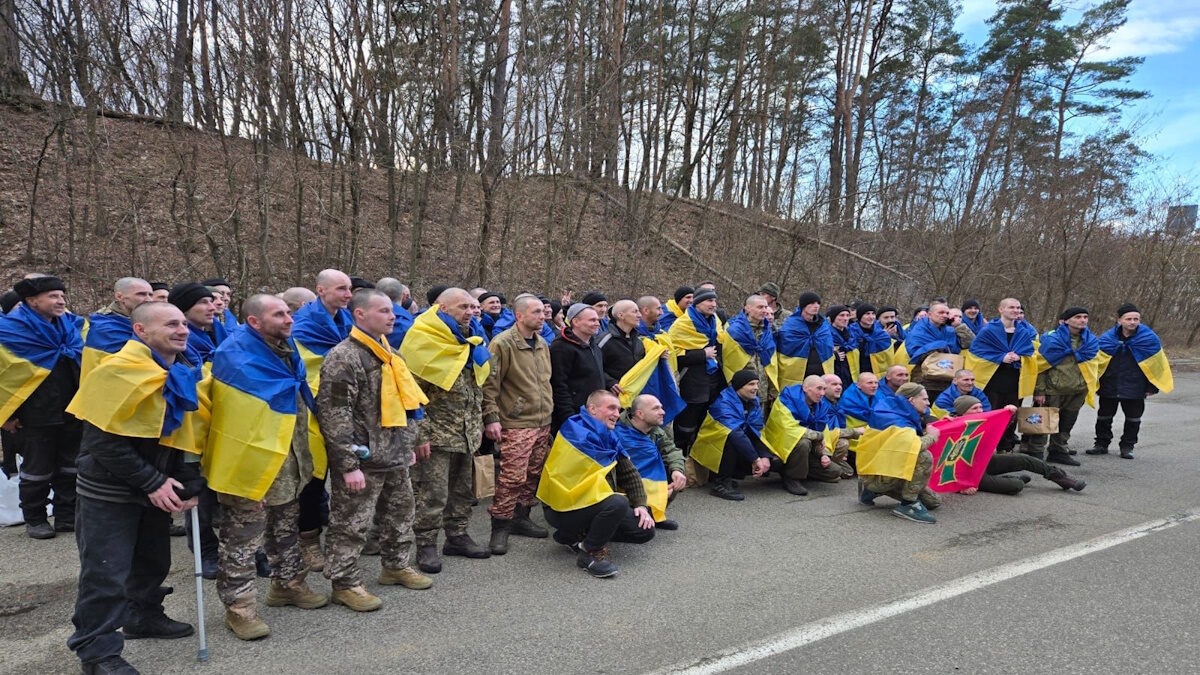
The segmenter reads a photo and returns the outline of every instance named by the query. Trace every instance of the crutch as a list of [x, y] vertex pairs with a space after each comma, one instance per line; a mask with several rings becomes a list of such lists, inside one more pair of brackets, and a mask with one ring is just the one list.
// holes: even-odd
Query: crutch
[[199, 662], [208, 662], [209, 654], [207, 646], [204, 615], [202, 564], [198, 507], [189, 508], [191, 523], [191, 532], [194, 557], [196, 589], [197, 623], [199, 642], [197, 658]]

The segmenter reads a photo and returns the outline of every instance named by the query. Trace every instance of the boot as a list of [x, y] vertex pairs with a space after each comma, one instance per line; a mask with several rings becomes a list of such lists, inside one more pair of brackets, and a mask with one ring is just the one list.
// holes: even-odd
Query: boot
[[36, 524], [26, 524], [26, 533], [28, 537], [41, 540], [50, 539], [55, 537], [55, 530], [48, 522], [44, 521]]
[[1053, 463], [1071, 466], [1079, 466], [1081, 465], [1079, 461], [1073, 458], [1069, 454], [1058, 452], [1051, 451], [1046, 458], [1047, 463]]
[[619, 569], [609, 558], [607, 546], [597, 550], [590, 551], [582, 550], [577, 554], [577, 566], [587, 570], [594, 578], [607, 578], [616, 575]]
[[1082, 491], [1086, 485], [1085, 481], [1071, 478], [1065, 471], [1055, 468], [1045, 476], [1047, 479], [1059, 485], [1064, 490], [1071, 490]]
[[407, 567], [400, 569], [394, 569], [383, 567], [377, 582], [383, 585], [400, 585], [411, 590], [424, 590], [430, 588], [433, 584], [433, 579], [421, 573], [412, 567]]
[[326, 606], [329, 600], [328, 596], [314, 591], [308, 586], [303, 578], [301, 577], [285, 582], [276, 579], [271, 582], [266, 598], [266, 604], [272, 607], [293, 606], [303, 609], [315, 609]]
[[225, 619], [225, 625], [241, 640], [248, 641], [260, 639], [269, 636], [270, 630], [266, 623], [257, 617], [254, 598], [239, 598], [233, 604], [226, 606]]
[[319, 572], [323, 570], [326, 562], [322, 551], [320, 537], [321, 531], [318, 529], [299, 533], [302, 561], [309, 572]]
[[423, 572], [430, 574], [435, 574], [440, 572], [442, 568], [442, 563], [437, 551], [436, 544], [419, 546], [417, 554], [418, 568]]
[[1105, 455], [1109, 454], [1109, 451], [1107, 445], [1101, 445], [1097, 442], [1092, 448], [1085, 451], [1085, 454], [1090, 455]]
[[132, 640], [149, 638], [164, 639], [176, 639], [191, 636], [194, 632], [193, 626], [187, 623], [173, 620], [160, 611], [156, 614], [128, 622], [122, 627], [122, 632], [126, 640]]
[[492, 554], [487, 550], [480, 546], [475, 542], [466, 534], [447, 536], [447, 539], [442, 548], [442, 554], [450, 556], [458, 556], [476, 559], [482, 559], [489, 558]]
[[1126, 459], [1134, 459], [1133, 450], [1132, 446], [1128, 447], [1122, 446], [1119, 448], [1120, 452], [1120, 457]]
[[547, 538], [549, 534], [548, 530], [538, 525], [530, 519], [530, 507], [518, 505], [515, 510], [510, 527], [511, 534], [519, 536], [534, 538]]
[[803, 496], [808, 494], [807, 489], [802, 484], [800, 480], [785, 478], [782, 483], [784, 489], [792, 495]]
[[331, 598], [334, 603], [343, 605], [357, 612], [367, 612], [374, 611], [380, 608], [382, 604], [381, 600], [367, 591], [364, 586], [359, 585], [348, 589], [334, 589]]
[[492, 518], [492, 525], [491, 534], [489, 542], [489, 549], [493, 555], [503, 555], [507, 553], [508, 549], [508, 540], [513, 521], [504, 519]]
[[368, 533], [368, 535], [362, 550], [361, 555], [368, 556], [377, 556], [381, 554], [381, 550], [377, 532], [373, 531]]
[[82, 673], [85, 675], [139, 675], [139, 671], [118, 655], [113, 655], [100, 660], [101, 661], [86, 663], [82, 664]]

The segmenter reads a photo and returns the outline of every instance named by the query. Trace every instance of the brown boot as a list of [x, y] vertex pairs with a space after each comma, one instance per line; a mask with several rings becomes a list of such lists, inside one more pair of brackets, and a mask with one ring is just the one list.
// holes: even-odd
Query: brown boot
[[1048, 472], [1045, 477], [1049, 480], [1057, 484], [1064, 490], [1071, 490], [1082, 491], [1086, 485], [1085, 481], [1072, 478], [1064, 471], [1056, 467], [1052, 467], [1052, 471]]
[[374, 611], [380, 608], [382, 604], [381, 600], [368, 592], [364, 586], [359, 585], [348, 589], [334, 589], [331, 599], [334, 603], [343, 605], [357, 612], [367, 612]]
[[266, 598], [266, 604], [271, 607], [294, 606], [304, 609], [315, 609], [325, 606], [329, 600], [328, 596], [313, 591], [307, 584], [304, 579], [302, 577], [286, 582], [272, 580]]
[[322, 551], [320, 537], [321, 531], [319, 529], [304, 532], [300, 532], [299, 536], [302, 560], [308, 571], [316, 572], [323, 571], [325, 564], [325, 558]]
[[239, 639], [247, 641], [260, 639], [268, 636], [270, 632], [268, 625], [257, 617], [255, 601], [252, 596], [251, 598], [239, 598], [233, 604], [226, 607], [225, 618], [225, 624]]
[[400, 585], [413, 590], [422, 590], [430, 588], [433, 584], [433, 579], [421, 573], [412, 567], [406, 567], [402, 569], [394, 569], [383, 567], [377, 582], [383, 585]]

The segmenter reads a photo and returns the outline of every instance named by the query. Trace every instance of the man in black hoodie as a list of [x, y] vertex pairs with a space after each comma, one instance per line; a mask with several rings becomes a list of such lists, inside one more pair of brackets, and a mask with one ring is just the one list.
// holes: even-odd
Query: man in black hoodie
[[609, 323], [608, 329], [599, 336], [597, 343], [602, 352], [604, 371], [611, 378], [618, 381], [637, 363], [645, 356], [645, 349], [637, 327], [641, 318], [637, 304], [631, 300], [623, 299], [613, 305], [611, 311], [613, 318]]
[[603, 356], [595, 338], [600, 329], [600, 315], [593, 307], [580, 303], [575, 303], [567, 310], [565, 327], [561, 338], [550, 344], [551, 374], [551, 384], [554, 404], [551, 433], [555, 433], [564, 421], [577, 413], [586, 403], [588, 396], [598, 389], [618, 391], [617, 380], [605, 374]]

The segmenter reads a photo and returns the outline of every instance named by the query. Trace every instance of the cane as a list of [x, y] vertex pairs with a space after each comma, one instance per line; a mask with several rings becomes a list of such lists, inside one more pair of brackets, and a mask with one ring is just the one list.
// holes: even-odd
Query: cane
[[191, 523], [191, 530], [194, 558], [196, 588], [197, 624], [199, 639], [199, 647], [197, 657], [199, 662], [207, 662], [209, 658], [206, 637], [204, 613], [202, 566], [198, 507], [189, 508]]

